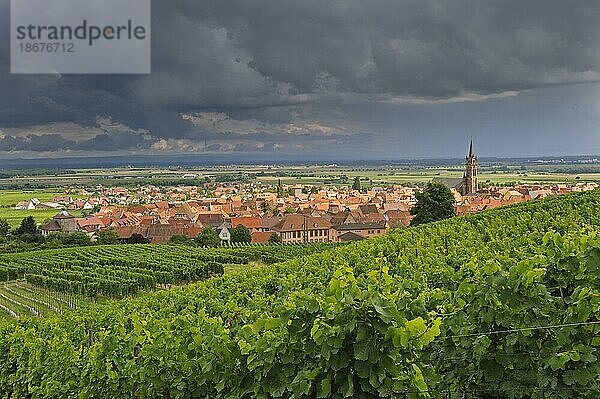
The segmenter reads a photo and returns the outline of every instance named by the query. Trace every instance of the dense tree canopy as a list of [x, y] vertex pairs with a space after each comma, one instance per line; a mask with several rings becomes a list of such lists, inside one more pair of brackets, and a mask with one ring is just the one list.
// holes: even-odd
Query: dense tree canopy
[[91, 240], [87, 233], [83, 232], [76, 232], [68, 234], [64, 233], [60, 233], [56, 234], [56, 238], [64, 245], [69, 246], [84, 246], [91, 245]]
[[7, 220], [5, 219], [0, 219], [0, 237], [4, 237], [8, 235], [10, 231], [10, 226]]
[[192, 245], [195, 243], [194, 242], [184, 235], [173, 235], [170, 239], [170, 243], [175, 244]]
[[112, 228], [108, 229], [102, 230], [97, 233], [97, 239], [96, 243], [99, 245], [108, 245], [117, 244], [121, 241], [119, 241], [119, 237], [116, 231]]
[[22, 220], [19, 227], [16, 231], [16, 235], [17, 235], [19, 239], [25, 242], [42, 242], [43, 238], [37, 226], [37, 223], [33, 217], [34, 216], [28, 216]]
[[274, 233], [271, 234], [269, 238], [269, 243], [272, 244], [278, 244], [282, 243], [282, 241], [280, 235], [274, 232]]
[[220, 237], [214, 229], [208, 227], [203, 230], [194, 240], [197, 245], [204, 247], [215, 247], [220, 245], [221, 241]]
[[38, 229], [37, 224], [33, 216], [28, 216], [22, 220], [19, 227], [16, 232], [18, 235], [31, 234], [36, 234], [38, 233]]
[[417, 203], [410, 211], [414, 218], [411, 223], [412, 226], [415, 226], [445, 219], [455, 216], [454, 197], [451, 191], [445, 186], [439, 183], [428, 183], [427, 187], [423, 191], [416, 194]]
[[250, 243], [252, 239], [251, 234], [251, 233], [248, 228], [241, 224], [239, 224], [239, 225], [232, 229], [231, 232], [231, 242], [234, 243]]
[[352, 186], [353, 190], [361, 191], [361, 181], [359, 176], [355, 177], [354, 181]]

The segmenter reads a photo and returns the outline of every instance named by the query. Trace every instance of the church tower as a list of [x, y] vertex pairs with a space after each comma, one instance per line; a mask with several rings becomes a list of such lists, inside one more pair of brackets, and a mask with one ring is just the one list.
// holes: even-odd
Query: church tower
[[468, 156], [466, 157], [465, 168], [465, 172], [463, 178], [463, 183], [461, 189], [461, 195], [475, 194], [478, 190], [478, 178], [477, 174], [478, 164], [477, 158], [473, 151], [473, 141], [471, 140]]

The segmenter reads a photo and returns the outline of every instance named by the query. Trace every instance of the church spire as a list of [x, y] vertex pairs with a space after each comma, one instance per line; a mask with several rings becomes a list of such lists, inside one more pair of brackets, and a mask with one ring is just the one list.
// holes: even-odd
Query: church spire
[[471, 138], [468, 155], [465, 159], [465, 171], [461, 188], [461, 194], [465, 195], [474, 194], [478, 191], [478, 187], [477, 158], [474, 153], [473, 148], [473, 139]]
[[473, 146], [473, 141], [471, 137], [469, 152], [468, 157], [470, 158], [474, 157]]

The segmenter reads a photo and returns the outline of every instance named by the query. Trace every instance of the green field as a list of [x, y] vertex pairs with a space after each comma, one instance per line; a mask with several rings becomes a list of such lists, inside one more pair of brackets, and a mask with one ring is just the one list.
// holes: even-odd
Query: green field
[[[50, 187], [48, 192], [59, 191], [68, 186], [89, 187], [97, 185], [134, 187], [145, 184], [168, 185], [201, 185], [206, 181], [218, 181], [244, 175], [247, 179], [275, 183], [281, 179], [284, 184], [351, 184], [353, 178], [358, 176], [376, 185], [393, 184], [410, 184], [425, 183], [436, 177], [462, 177], [463, 167], [459, 165], [439, 166], [424, 166], [415, 161], [415, 164], [368, 166], [361, 165], [349, 166], [304, 165], [252, 166], [213, 166], [182, 168], [124, 168], [71, 170], [62, 175], [44, 174], [18, 175], [9, 179], [0, 179], [0, 187]], [[600, 182], [600, 164], [521, 164], [516, 161], [499, 161], [479, 164], [480, 184], [503, 184], [508, 182], [539, 183], [572, 183], [578, 181], [589, 181]], [[18, 194], [14, 196], [10, 195], [7, 200], [0, 200], [0, 204], [22, 200]], [[182, 176], [187, 173], [197, 174], [197, 179], [183, 180]]]
[[[330, 182], [338, 182], [341, 175], [348, 177], [345, 185], [351, 185], [354, 178], [359, 177], [365, 182], [372, 186], [398, 184], [402, 185], [409, 184], [427, 183], [435, 178], [462, 178], [464, 172], [462, 168], [431, 168], [416, 170], [392, 170], [361, 168], [317, 169], [309, 169], [298, 173], [299, 177], [286, 177], [282, 178], [274, 176], [258, 177], [259, 181], [276, 184], [279, 179], [284, 184], [292, 185], [297, 184], [313, 184], [318, 185]], [[564, 172], [556, 173], [537, 171], [495, 170], [492, 168], [481, 168], [479, 172], [479, 181], [481, 185], [503, 184], [510, 183], [564, 183], [573, 184], [579, 182], [600, 182], [600, 173], [585, 173], [581, 174]]]
[[[59, 189], [47, 189], [45, 190], [0, 190], [0, 207], [14, 207], [19, 202], [24, 201], [28, 201], [34, 198], [38, 199], [42, 202], [46, 202], [50, 201], [54, 198], [60, 196], [65, 195], [63, 190]], [[68, 194], [75, 198], [79, 198], [76, 195]]]
[[[34, 198], [38, 199], [42, 202], [47, 202], [58, 196], [64, 195], [63, 189], [47, 189], [45, 190], [0, 190], [0, 219], [7, 219], [12, 228], [18, 227], [22, 219], [28, 216], [33, 216], [36, 220], [40, 224], [56, 215], [59, 211], [53, 209], [27, 210], [18, 210], [13, 208], [17, 203], [23, 201], [28, 201]], [[74, 216], [79, 217], [82, 215], [81, 211], [68, 211]], [[71, 195], [76, 198], [79, 196]]]
[[[36, 221], [40, 224], [56, 215], [60, 211], [54, 210], [18, 210], [10, 208], [0, 208], [0, 219], [5, 219], [8, 221], [12, 228], [17, 228], [24, 217], [33, 216]], [[79, 211], [73, 211], [69, 210], [70, 214], [76, 217], [81, 217], [83, 212]]]

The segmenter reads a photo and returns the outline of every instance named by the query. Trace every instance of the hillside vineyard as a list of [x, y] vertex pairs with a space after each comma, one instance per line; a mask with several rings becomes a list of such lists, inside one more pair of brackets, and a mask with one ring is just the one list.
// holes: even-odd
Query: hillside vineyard
[[32, 285], [57, 291], [74, 293], [95, 299], [99, 294], [111, 297], [119, 297], [136, 294], [139, 290], [203, 280], [223, 273], [224, 266], [246, 264], [253, 259], [269, 264], [299, 256], [321, 251], [330, 245], [319, 243], [288, 246], [241, 245], [218, 248], [194, 248], [183, 245], [114, 245], [34, 251], [25, 253], [7, 254], [0, 259], [0, 282], [24, 278]]
[[0, 395], [36, 398], [365, 398], [600, 398], [600, 324], [600, 235], [600, 192], [595, 191], [526, 203], [414, 228], [399, 230], [385, 236], [272, 265], [137, 298], [84, 308], [57, 318], [23, 318], [0, 324]]

